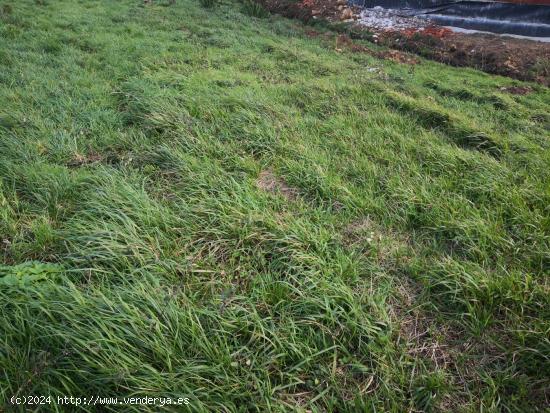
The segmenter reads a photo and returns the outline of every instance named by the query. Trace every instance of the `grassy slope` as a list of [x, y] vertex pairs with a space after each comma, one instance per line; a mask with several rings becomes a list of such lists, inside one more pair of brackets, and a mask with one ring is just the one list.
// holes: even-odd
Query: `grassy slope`
[[[378, 60], [363, 53], [334, 52], [334, 42], [307, 38], [301, 24], [278, 18], [259, 20], [240, 13], [238, 4], [226, 3], [209, 12], [191, 0], [179, 0], [175, 6], [142, 7], [139, 0], [19, 1], [1, 7], [0, 22], [0, 251], [5, 285], [0, 286], [0, 398], [15, 394], [191, 396], [193, 410], [285, 411], [294, 408], [337, 411], [543, 411], [549, 380], [550, 159], [549, 120], [550, 92], [538, 85], [530, 96], [511, 96], [498, 89], [519, 82], [425, 61], [414, 67]], [[19, 277], [33, 271], [47, 281], [28, 280], [9, 286], [6, 278], [19, 271]], [[15, 265], [35, 260], [26, 270]], [[147, 411], [136, 406], [124, 410]]]

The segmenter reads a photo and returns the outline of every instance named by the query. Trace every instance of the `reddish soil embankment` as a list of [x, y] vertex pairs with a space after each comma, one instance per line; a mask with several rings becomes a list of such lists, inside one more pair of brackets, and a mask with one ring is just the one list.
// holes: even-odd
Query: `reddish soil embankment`
[[380, 36], [380, 42], [389, 46], [416, 53], [425, 57], [455, 66], [464, 66], [473, 67], [489, 73], [502, 75], [522, 80], [535, 81], [545, 85], [550, 85], [550, 43], [545, 43], [524, 39], [477, 33], [473, 34], [454, 33], [445, 29], [429, 28], [413, 33], [388, 32]]

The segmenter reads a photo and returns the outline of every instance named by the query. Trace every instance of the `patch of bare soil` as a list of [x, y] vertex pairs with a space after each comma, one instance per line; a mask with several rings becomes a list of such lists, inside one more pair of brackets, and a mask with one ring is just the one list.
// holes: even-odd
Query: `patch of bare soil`
[[306, 22], [313, 20], [317, 20], [342, 21], [350, 23], [358, 19], [360, 10], [357, 6], [349, 6], [347, 0], [256, 0], [267, 9], [274, 13], [280, 14], [286, 17], [297, 18]]
[[103, 157], [99, 154], [93, 152], [86, 155], [83, 155], [78, 153], [74, 154], [73, 158], [68, 162], [68, 167], [78, 167], [86, 165], [94, 164], [102, 161]]
[[524, 39], [519, 39], [488, 34], [443, 33], [442, 35], [433, 35], [429, 32], [421, 31], [416, 33], [387, 32], [381, 35], [380, 43], [392, 47], [413, 52], [428, 58], [455, 66], [469, 66], [490, 73], [502, 75], [522, 80], [535, 81], [546, 85], [550, 85], [550, 44]]
[[298, 196], [298, 190], [290, 186], [281, 178], [277, 176], [270, 170], [265, 170], [260, 173], [256, 181], [257, 187], [263, 191], [281, 195], [288, 200], [295, 200]]
[[[422, 285], [405, 276], [397, 276], [396, 281], [396, 288], [397, 294], [390, 300], [388, 308], [390, 318], [397, 327], [396, 336], [397, 343], [402, 343], [411, 358], [430, 363], [434, 370], [441, 370], [453, 372], [450, 379], [454, 384], [460, 384], [463, 380], [463, 375], [457, 364], [457, 355], [461, 350], [456, 346], [458, 331], [450, 325], [444, 324], [432, 317], [420, 308], [420, 298], [422, 291]], [[344, 245], [361, 250], [368, 258], [372, 259], [383, 268], [396, 274], [405, 262], [409, 260], [414, 247], [411, 240], [405, 235], [401, 234], [394, 230], [385, 227], [367, 217], [350, 223], [344, 230], [342, 234]], [[445, 397], [441, 402], [442, 406], [449, 407], [446, 411], [453, 411], [456, 406], [450, 406], [456, 398]]]
[[420, 63], [419, 59], [413, 54], [393, 49], [382, 51], [376, 51], [362, 45], [356, 43], [348, 36], [344, 34], [341, 34], [335, 37], [335, 51], [340, 52], [347, 50], [357, 53], [367, 53], [377, 58], [390, 60], [397, 63], [412, 65], [415, 65]]
[[[344, 246], [356, 249], [385, 269], [396, 275], [395, 294], [388, 303], [388, 312], [393, 325], [396, 326], [395, 335], [396, 342], [402, 344], [411, 359], [416, 359], [428, 364], [435, 371], [444, 371], [448, 373], [447, 379], [451, 389], [438, 403], [438, 411], [458, 411], [470, 402], [464, 395], [475, 389], [480, 389], [484, 384], [479, 372], [480, 366], [489, 366], [504, 362], [506, 353], [488, 337], [499, 337], [496, 341], [506, 347], [512, 346], [496, 327], [487, 332], [481, 337], [466, 337], [462, 327], [458, 324], [438, 319], [434, 313], [425, 309], [422, 303], [423, 285], [404, 275], [400, 269], [408, 261], [415, 247], [410, 238], [392, 229], [387, 228], [368, 217], [350, 223], [342, 232], [342, 241]], [[537, 386], [533, 391], [533, 396], [544, 401], [548, 394], [542, 386]]]
[[409, 239], [404, 235], [383, 227], [368, 217], [350, 223], [344, 230], [342, 236], [344, 245], [359, 250], [382, 267], [388, 270], [395, 269], [404, 262], [410, 259], [412, 247]]
[[466, 370], [458, 363], [459, 355], [465, 351], [462, 344], [458, 344], [461, 332], [454, 327], [438, 321], [419, 308], [418, 301], [422, 287], [408, 278], [402, 278], [397, 288], [397, 296], [394, 301], [390, 303], [390, 316], [398, 326], [397, 335], [398, 341], [403, 343], [409, 356], [413, 358], [430, 362], [435, 371], [445, 371], [450, 373], [448, 379], [453, 389], [452, 393], [447, 393], [438, 403], [438, 411], [458, 411], [462, 403], [466, 405], [468, 400], [462, 400], [461, 392], [470, 382], [478, 380], [475, 371]]
[[397, 50], [389, 50], [384, 52], [379, 53], [379, 56], [386, 59], [391, 60], [397, 63], [412, 65], [415, 65], [419, 63], [419, 60], [411, 54], [401, 52]]
[[511, 87], [502, 87], [501, 86], [500, 91], [509, 93], [515, 95], [525, 95], [529, 94], [533, 92], [533, 89], [529, 87], [513, 86], [509, 86]]
[[425, 316], [418, 312], [413, 313], [408, 313], [399, 320], [399, 337], [406, 343], [408, 354], [414, 358], [419, 357], [425, 360], [430, 360], [437, 369], [448, 370], [453, 362], [453, 354], [454, 349], [445, 341], [445, 336], [449, 334], [450, 329], [439, 331], [435, 334], [433, 329], [441, 329], [442, 325], [437, 325], [435, 321]]

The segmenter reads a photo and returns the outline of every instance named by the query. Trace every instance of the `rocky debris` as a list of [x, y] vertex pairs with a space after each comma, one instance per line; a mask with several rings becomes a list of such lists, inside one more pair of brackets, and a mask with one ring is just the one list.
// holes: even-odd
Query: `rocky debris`
[[421, 29], [433, 24], [428, 20], [429, 19], [411, 16], [404, 16], [400, 10], [387, 9], [377, 6], [378, 7], [363, 9], [359, 15], [358, 23], [375, 31], [385, 31], [389, 30], [394, 31], [399, 31], [407, 29]]
[[[356, 6], [349, 5], [347, 0], [302, 0], [298, 3], [296, 3], [297, 7], [302, 13], [296, 13], [290, 10], [282, 13], [284, 15], [291, 17], [297, 17], [305, 20], [309, 20], [309, 18], [318, 19], [322, 18], [330, 21], [353, 22], [359, 18], [359, 13], [360, 9]], [[271, 10], [278, 11], [279, 7], [273, 7], [273, 4], [277, 4], [283, 0], [261, 0], [262, 2], [267, 1], [266, 7]]]

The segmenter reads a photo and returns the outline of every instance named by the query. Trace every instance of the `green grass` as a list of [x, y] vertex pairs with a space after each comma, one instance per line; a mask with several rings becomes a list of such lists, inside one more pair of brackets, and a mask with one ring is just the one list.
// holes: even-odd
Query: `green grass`
[[[549, 89], [532, 84], [533, 93], [514, 97], [499, 88], [523, 83], [426, 61], [412, 67], [358, 53], [334, 51], [334, 34], [310, 38], [300, 23], [272, 16], [259, 19], [243, 13], [242, 4], [226, 0], [207, 10], [199, 0], [158, 1], [144, 7], [142, 0], [21, 0], [3, 4], [0, 12], [0, 264], [0, 401], [6, 410], [24, 411], [8, 403], [11, 395], [190, 397], [189, 411], [266, 411], [397, 412], [414, 411], [513, 412], [548, 411], [550, 358], [550, 166]], [[182, 407], [134, 406], [78, 407], [83, 411], [182, 411]], [[31, 411], [75, 411], [77, 407], [49, 405]]]

